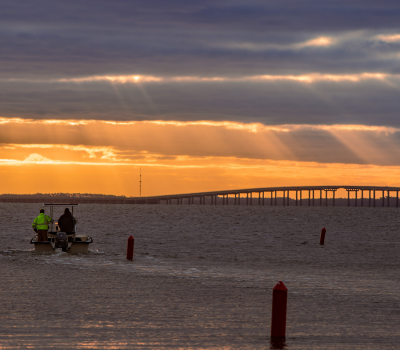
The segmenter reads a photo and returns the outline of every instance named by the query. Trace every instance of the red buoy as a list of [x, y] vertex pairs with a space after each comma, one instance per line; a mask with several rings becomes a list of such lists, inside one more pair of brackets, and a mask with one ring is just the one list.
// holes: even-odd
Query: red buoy
[[286, 325], [287, 303], [287, 296], [288, 290], [282, 281], [279, 281], [273, 289], [272, 307], [271, 330], [271, 338], [284, 338], [286, 334]]
[[324, 245], [326, 230], [326, 229], [324, 226], [321, 231], [320, 240], [320, 245]]
[[134, 244], [134, 239], [132, 235], [128, 238], [127, 251], [127, 259], [129, 260], [133, 260]]

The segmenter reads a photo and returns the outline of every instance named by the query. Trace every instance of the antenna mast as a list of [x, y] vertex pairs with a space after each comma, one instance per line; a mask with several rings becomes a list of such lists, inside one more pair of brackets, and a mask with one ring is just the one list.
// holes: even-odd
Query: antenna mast
[[141, 167], [140, 170], [140, 198], [141, 196], [141, 181], [142, 183], [141, 178]]

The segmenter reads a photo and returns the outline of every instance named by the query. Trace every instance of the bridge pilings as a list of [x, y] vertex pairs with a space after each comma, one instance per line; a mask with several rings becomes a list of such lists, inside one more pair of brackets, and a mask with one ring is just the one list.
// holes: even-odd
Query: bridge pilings
[[[207, 204], [212, 205], [242, 205], [251, 206], [255, 205], [260, 206], [282, 206], [284, 207], [293, 205], [298, 206], [331, 206], [344, 205], [358, 207], [374, 207], [378, 206], [383, 207], [395, 207], [399, 208], [399, 195], [400, 187], [388, 188], [368, 186], [333, 186], [331, 187], [311, 186], [309, 187], [290, 187], [219, 191], [204, 193], [199, 193], [153, 197], [143, 197], [135, 199], [128, 199], [124, 202], [131, 204], [163, 204], [170, 205], [172, 204], [181, 205], [185, 204], [192, 205], [196, 204], [203, 205]], [[340, 188], [344, 189], [347, 193], [346, 203], [341, 198], [338, 205], [336, 191]], [[316, 197], [316, 191], [319, 191], [319, 204]], [[382, 194], [378, 199], [376, 195], [376, 191]], [[395, 196], [390, 197], [395, 191]], [[245, 201], [242, 200], [244, 194]], [[307, 193], [303, 196], [304, 191]]]

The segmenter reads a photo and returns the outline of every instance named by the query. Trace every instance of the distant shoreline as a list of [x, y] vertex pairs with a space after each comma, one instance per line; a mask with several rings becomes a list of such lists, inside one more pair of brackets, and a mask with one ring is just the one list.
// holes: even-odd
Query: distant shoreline
[[0, 202], [5, 203], [59, 203], [96, 204], [142, 204], [136, 202], [140, 201], [140, 198], [120, 196], [107, 195], [85, 194], [39, 194], [29, 195], [25, 194], [21, 195], [9, 194], [0, 195]]

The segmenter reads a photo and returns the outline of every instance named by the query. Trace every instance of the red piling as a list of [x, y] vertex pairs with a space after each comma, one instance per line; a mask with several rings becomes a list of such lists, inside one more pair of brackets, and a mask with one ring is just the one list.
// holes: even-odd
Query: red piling
[[133, 260], [134, 244], [134, 239], [132, 235], [128, 238], [127, 251], [127, 259], [129, 260]]
[[287, 303], [287, 296], [288, 290], [282, 281], [279, 281], [273, 289], [272, 307], [271, 330], [271, 338], [284, 338], [286, 334], [286, 325]]
[[321, 231], [320, 240], [320, 245], [324, 245], [326, 230], [326, 229], [324, 226]]

